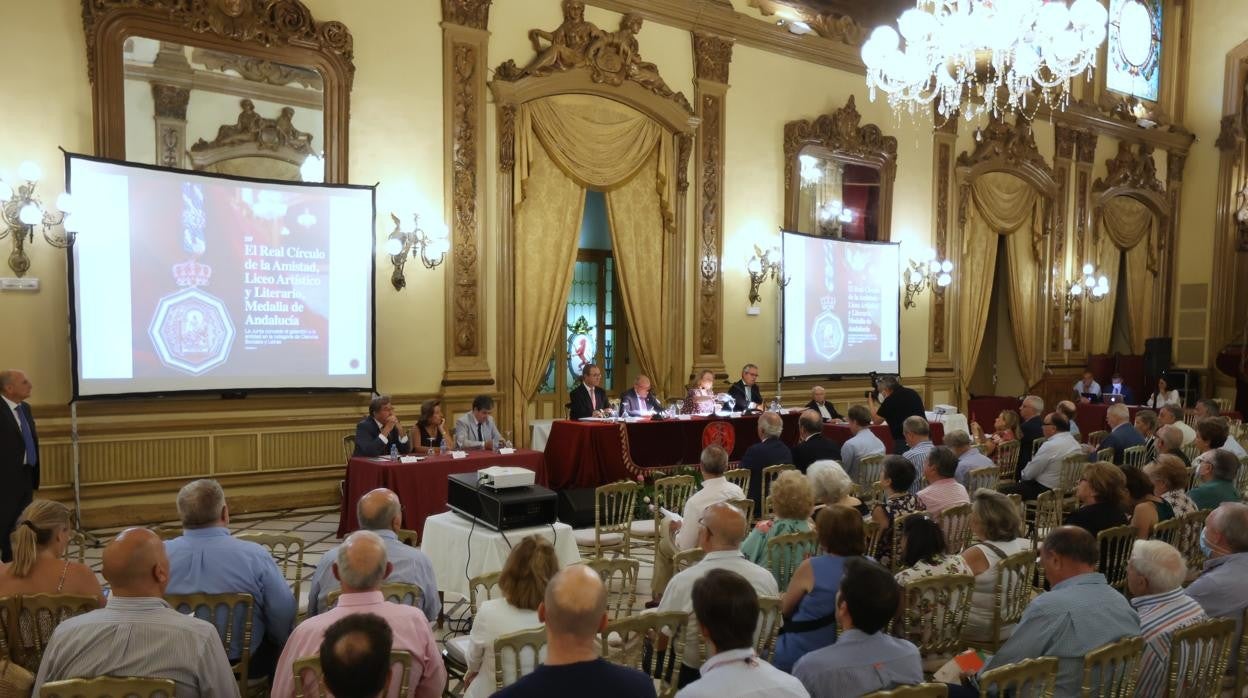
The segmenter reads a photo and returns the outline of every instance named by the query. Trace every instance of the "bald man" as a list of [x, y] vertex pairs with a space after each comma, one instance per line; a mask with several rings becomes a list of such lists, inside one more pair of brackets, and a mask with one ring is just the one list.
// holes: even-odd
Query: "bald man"
[[[396, 534], [402, 525], [402, 508], [396, 493], [384, 488], [379, 488], [366, 493], [357, 503], [357, 516], [361, 529], [374, 532], [383, 540], [392, 570], [384, 580], [389, 583], [407, 583], [421, 587], [423, 594], [421, 608], [429, 619], [436, 619], [441, 609], [437, 583], [431, 560], [424, 552], [401, 542]], [[310, 580], [307, 616], [313, 616], [325, 610], [327, 595], [340, 587], [336, 579], [331, 573], [332, 566], [336, 562], [340, 547], [334, 547], [323, 555]]]
[[[350, 535], [338, 549], [337, 561], [332, 564], [333, 575], [340, 581], [343, 592], [334, 607], [299, 624], [291, 635], [278, 661], [270, 694], [274, 698], [293, 698], [295, 691], [292, 664], [302, 657], [318, 654], [326, 633], [337, 621], [355, 614], [373, 614], [384, 620], [391, 630], [393, 649], [408, 651], [413, 659], [408, 693], [402, 697], [398, 696], [399, 676], [392, 676], [387, 695], [391, 698], [439, 698], [446, 681], [445, 667], [428, 619], [420, 609], [402, 604], [387, 602], [380, 591], [380, 586], [393, 569], [388, 561], [385, 541], [376, 533], [369, 531], [357, 531]], [[301, 693], [307, 695], [313, 688], [309, 682]]]
[[751, 471], [750, 487], [747, 496], [755, 501], [755, 512], [763, 512], [761, 487], [762, 479], [762, 469], [768, 466], [778, 464], [793, 464], [793, 456], [789, 448], [780, 438], [783, 428], [781, 416], [772, 412], [764, 412], [758, 417], [757, 430], [760, 441], [748, 448], [742, 456], [739, 467]]
[[592, 693], [595, 698], [654, 698], [655, 692], [652, 679], [638, 670], [611, 663], [599, 656], [599, 633], [607, 624], [607, 593], [599, 575], [589, 567], [579, 564], [566, 567], [553, 577], [546, 587], [544, 600], [538, 607], [539, 619], [546, 625], [547, 643], [547, 658], [543, 664], [513, 684], [494, 694], [494, 698], [549, 698], [553, 696], [574, 696]]
[[36, 695], [45, 682], [110, 675], [169, 679], [175, 682], [175, 698], [238, 698], [238, 687], [215, 626], [207, 622], [175, 611], [163, 599], [169, 577], [169, 563], [161, 540], [149, 530], [133, 527], [120, 533], [103, 551], [103, 575], [112, 588], [106, 607], [66, 620], [57, 627], [44, 654], [34, 689]]
[[22, 511], [33, 500], [33, 492], [39, 488], [40, 481], [38, 439], [31, 407], [26, 401], [31, 396], [32, 384], [24, 372], [10, 369], [0, 371], [0, 396], [4, 409], [0, 411], [0, 561], [10, 562], [12, 558], [10, 535]]
[[[778, 597], [779, 591], [776, 580], [769, 570], [753, 563], [740, 552], [740, 547], [747, 534], [747, 523], [743, 512], [728, 502], [718, 502], [703, 510], [699, 546], [707, 552], [702, 561], [675, 575], [668, 584], [658, 607], [659, 612], [677, 611], [689, 614], [693, 609], [692, 593], [694, 584], [712, 569], [725, 569], [737, 573], [749, 583], [760, 597]], [[680, 688], [698, 679], [700, 662], [697, 623], [689, 623], [686, 628], [686, 640], [679, 681]]]

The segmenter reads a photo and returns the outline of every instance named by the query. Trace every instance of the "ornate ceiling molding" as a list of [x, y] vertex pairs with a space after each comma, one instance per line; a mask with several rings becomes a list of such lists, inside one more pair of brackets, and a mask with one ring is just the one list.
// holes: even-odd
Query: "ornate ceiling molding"
[[729, 80], [729, 69], [732, 58], [733, 40], [714, 35], [701, 32], [692, 32], [695, 73], [697, 79], [707, 80], [727, 84]]
[[319, 91], [323, 90], [323, 80], [316, 71], [297, 66], [292, 66], [256, 57], [240, 55], [212, 50], [195, 48], [192, 53], [193, 58], [209, 70], [220, 72], [233, 70], [248, 81], [279, 86], [286, 86], [293, 83], [303, 87]]
[[861, 125], [861, 114], [857, 111], [854, 97], [851, 93], [845, 106], [831, 113], [820, 116], [814, 120], [800, 120], [786, 123], [784, 145], [786, 161], [792, 160], [803, 146], [809, 144], [820, 145], [837, 154], [874, 161], [882, 165], [895, 162], [897, 154], [897, 138], [890, 136], [885, 136], [876, 124]]
[[1013, 173], [1028, 181], [1050, 199], [1056, 196], [1057, 183], [1052, 168], [1038, 150], [1030, 122], [1022, 118], [1016, 118], [1013, 124], [1006, 123], [1001, 117], [992, 117], [986, 126], [975, 131], [976, 144], [973, 151], [960, 153], [957, 160], [958, 167], [968, 169], [967, 182], [986, 172], [1001, 171]]
[[803, 22], [810, 26], [813, 31], [821, 37], [851, 46], [858, 47], [863, 44], [871, 30], [862, 25], [853, 17], [843, 13], [814, 11], [799, 4], [774, 0], [749, 0], [749, 6], [758, 9], [763, 16], [774, 16], [778, 10], [786, 14], [799, 16]]
[[1164, 185], [1157, 177], [1156, 165], [1153, 156], [1153, 148], [1145, 144], [1141, 144], [1134, 150], [1129, 142], [1119, 141], [1117, 154], [1106, 161], [1107, 173], [1106, 178], [1097, 178], [1092, 185], [1093, 192], [1103, 192], [1113, 189], [1131, 189], [1143, 191], [1164, 192]]
[[158, 117], [170, 118], [185, 121], [190, 94], [190, 90], [180, 86], [157, 83], [150, 83], [154, 102], [154, 115]]
[[481, 30], [486, 30], [488, 26], [489, 10], [493, 0], [442, 0], [442, 17], [444, 22]]

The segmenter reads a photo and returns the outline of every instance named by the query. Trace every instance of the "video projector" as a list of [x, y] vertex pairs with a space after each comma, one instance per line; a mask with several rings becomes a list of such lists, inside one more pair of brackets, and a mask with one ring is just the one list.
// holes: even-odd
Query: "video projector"
[[531, 486], [535, 484], [535, 472], [524, 468], [504, 466], [492, 466], [477, 471], [478, 481], [484, 486], [497, 490]]

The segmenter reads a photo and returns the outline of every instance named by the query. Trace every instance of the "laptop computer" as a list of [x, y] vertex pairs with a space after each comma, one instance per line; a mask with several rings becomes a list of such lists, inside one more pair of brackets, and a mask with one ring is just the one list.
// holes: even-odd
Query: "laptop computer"
[[1125, 401], [1124, 395], [1115, 393], [1103, 393], [1101, 397], [1103, 404], [1112, 405], [1122, 403]]

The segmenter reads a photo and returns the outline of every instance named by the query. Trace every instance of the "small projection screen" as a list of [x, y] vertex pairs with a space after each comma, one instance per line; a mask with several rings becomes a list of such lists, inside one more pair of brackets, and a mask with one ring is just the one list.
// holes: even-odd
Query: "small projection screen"
[[74, 398], [266, 390], [374, 390], [374, 188], [247, 179], [144, 166], [66, 154], [66, 173], [77, 237], [69, 262]]

